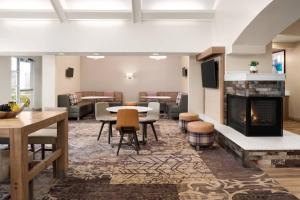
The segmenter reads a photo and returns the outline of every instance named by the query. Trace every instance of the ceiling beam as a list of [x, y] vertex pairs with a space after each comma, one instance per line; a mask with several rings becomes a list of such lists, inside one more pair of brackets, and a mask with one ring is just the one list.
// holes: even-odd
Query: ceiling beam
[[45, 10], [41, 11], [33, 10], [13, 10], [1, 9], [0, 12], [0, 19], [38, 19], [53, 20], [57, 20], [57, 17], [55, 13], [51, 10]]
[[142, 22], [142, 10], [141, 12], [142, 8], [141, 7], [142, 3], [141, 5], [141, 0], [132, 0], [132, 15], [133, 23], [138, 23]]
[[68, 20], [63, 8], [62, 4], [61, 4], [60, 0], [50, 0], [53, 7], [61, 23], [67, 22]]
[[209, 10], [189, 11], [155, 11], [149, 10], [147, 11], [143, 11], [142, 16], [143, 20], [212, 20], [214, 17], [215, 13], [213, 10]]
[[66, 14], [69, 20], [73, 20], [88, 19], [115, 19], [126, 20], [130, 20], [132, 15], [131, 12], [127, 11], [87, 11], [81, 10], [83, 11], [66, 11]]

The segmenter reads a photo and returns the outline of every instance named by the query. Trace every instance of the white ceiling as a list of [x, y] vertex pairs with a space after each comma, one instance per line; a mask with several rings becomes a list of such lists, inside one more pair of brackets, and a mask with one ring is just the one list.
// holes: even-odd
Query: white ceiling
[[214, 16], [214, 9], [219, 0], [0, 0], [0, 20], [22, 19], [35, 19], [60, 20], [61, 22], [65, 22], [69, 20], [106, 19], [112, 19], [133, 20], [133, 22], [141, 22], [147, 20], [212, 20]]
[[273, 39], [273, 42], [288, 43], [300, 42], [300, 19], [292, 24], [282, 32]]

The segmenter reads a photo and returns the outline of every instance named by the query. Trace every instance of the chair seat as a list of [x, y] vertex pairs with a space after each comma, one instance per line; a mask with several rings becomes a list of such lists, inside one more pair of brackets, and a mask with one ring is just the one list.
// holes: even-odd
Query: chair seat
[[[9, 150], [0, 150], [0, 164], [1, 162], [0, 169], [0, 182], [1, 182], [8, 178], [9, 176], [10, 163], [10, 159]], [[33, 158], [33, 153], [31, 152], [29, 152], [29, 156], [28, 161], [29, 163], [32, 162]]]
[[139, 120], [140, 123], [149, 122], [153, 122], [158, 121], [158, 119], [151, 117], [140, 117]]
[[110, 116], [102, 116], [100, 117], [96, 117], [96, 120], [99, 121], [108, 121], [108, 122], [112, 121], [116, 121], [118, 119], [116, 117]]
[[56, 144], [57, 136], [57, 130], [55, 129], [42, 129], [29, 135], [28, 139], [28, 143], [31, 144]]

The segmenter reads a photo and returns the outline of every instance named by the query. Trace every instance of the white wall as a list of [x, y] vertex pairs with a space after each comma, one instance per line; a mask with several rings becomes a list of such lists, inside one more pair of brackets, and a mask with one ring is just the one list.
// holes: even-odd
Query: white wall
[[188, 111], [190, 112], [199, 113], [199, 114], [204, 112], [203, 106], [204, 104], [204, 98], [203, 93], [204, 95], [204, 90], [202, 86], [202, 82], [201, 71], [200, 62], [197, 62], [195, 56], [190, 56], [189, 63], [189, 67], [188, 86], [189, 84], [188, 91], [189, 95], [188, 102]]
[[9, 21], [0, 21], [0, 55], [17, 52], [34, 53], [38, 52], [46, 54], [61, 52], [105, 52], [109, 53], [114, 52], [132, 52], [136, 53], [149, 52], [174, 52], [197, 53], [207, 48], [211, 45], [211, 22], [207, 21], [150, 21], [139, 24], [135, 24], [125, 21], [74, 21], [62, 24], [56, 21]]
[[8, 102], [11, 98], [10, 99], [11, 93], [11, 57], [5, 56], [1, 56], [0, 59], [0, 76], [1, 74], [0, 83], [0, 104], [3, 104]]
[[221, 0], [218, 5], [216, 9], [215, 18], [213, 25], [213, 45], [220, 46], [226, 46], [226, 51], [231, 53], [233, 43], [252, 20], [273, 0], [242, 0], [244, 1], [238, 0]]
[[[125, 102], [126, 101], [138, 101], [138, 92], [143, 91], [181, 91], [182, 89], [181, 56], [168, 56], [167, 59], [158, 61], [151, 59], [147, 56], [106, 56], [105, 59], [94, 60], [85, 57], [81, 57], [81, 91], [119, 91], [123, 92]], [[126, 79], [126, 72], [135, 73], [135, 78], [131, 80]]]
[[[189, 76], [189, 71], [190, 61], [190, 57], [188, 56], [182, 56], [181, 59], [181, 65], [182, 69], [183, 67], [187, 68], [188, 72], [188, 76]], [[187, 77], [182, 76], [181, 78], [182, 90], [180, 91], [187, 93], [188, 93], [189, 84], [188, 81], [188, 77]]]
[[299, 60], [300, 56], [300, 43], [298, 43], [295, 48], [287, 49], [286, 50], [286, 90], [290, 91], [291, 95], [290, 94], [289, 105], [289, 114], [291, 118], [294, 118], [300, 120], [300, 83], [299, 79], [300, 69], [300, 64]]
[[258, 69], [259, 73], [271, 73], [272, 71], [272, 44], [268, 44], [266, 48], [267, 49], [265, 54], [241, 55], [226, 55], [226, 66], [225, 68], [226, 72], [231, 71], [245, 71], [249, 72], [249, 65], [252, 60], [255, 60], [259, 62]]
[[[56, 56], [56, 62], [55, 60], [56, 70], [56, 95], [70, 93], [72, 94], [78, 91], [80, 91], [80, 56]], [[68, 78], [65, 76], [65, 72], [67, 68], [69, 68], [70, 67], [74, 69], [74, 75], [72, 78]]]

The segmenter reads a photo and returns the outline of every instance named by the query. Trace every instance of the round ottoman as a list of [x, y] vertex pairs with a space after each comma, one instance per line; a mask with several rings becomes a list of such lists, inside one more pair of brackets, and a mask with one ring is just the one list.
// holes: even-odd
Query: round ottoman
[[190, 145], [195, 146], [198, 151], [200, 147], [209, 147], [213, 145], [214, 141], [214, 125], [208, 122], [196, 121], [197, 122], [192, 122], [188, 123], [187, 127], [188, 133], [188, 140], [190, 144]]
[[179, 126], [184, 133], [188, 132], [187, 131], [187, 123], [195, 121], [198, 121], [199, 119], [199, 115], [194, 113], [180, 113], [179, 116]]

